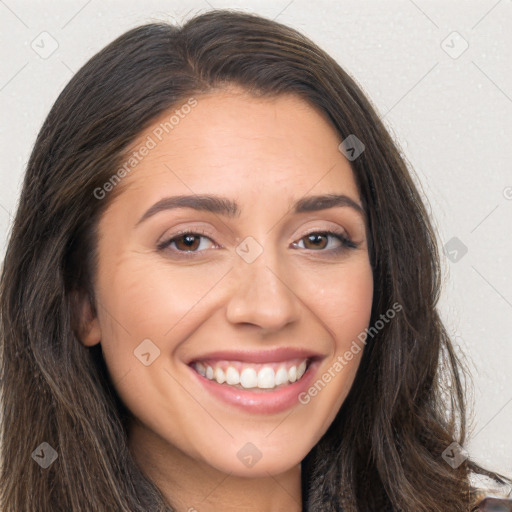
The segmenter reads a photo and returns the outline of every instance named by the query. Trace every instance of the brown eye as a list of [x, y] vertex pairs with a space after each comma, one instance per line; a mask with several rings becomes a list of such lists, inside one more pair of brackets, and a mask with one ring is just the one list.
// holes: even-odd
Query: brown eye
[[[308, 249], [323, 249], [327, 246], [328, 240], [328, 236], [324, 233], [312, 233], [303, 238], [306, 240], [305, 247]], [[312, 244], [309, 247], [308, 244]]]
[[206, 249], [210, 248], [215, 245], [211, 238], [201, 233], [195, 232], [183, 232], [164, 241], [158, 245], [158, 249], [176, 253], [199, 253]]
[[311, 232], [300, 239], [299, 242], [293, 242], [293, 247], [297, 248], [323, 252], [328, 253], [334, 253], [348, 249], [353, 249], [358, 247], [358, 245], [348, 238], [344, 233], [333, 231], [323, 231], [321, 232]]
[[201, 236], [196, 235], [192, 234], [185, 234], [175, 238], [174, 241], [178, 250], [189, 251], [195, 251], [198, 247]]

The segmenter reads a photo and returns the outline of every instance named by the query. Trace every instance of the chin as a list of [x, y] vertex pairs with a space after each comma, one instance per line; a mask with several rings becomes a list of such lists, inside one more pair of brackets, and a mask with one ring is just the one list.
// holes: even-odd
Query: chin
[[298, 466], [312, 447], [297, 447], [292, 438], [285, 444], [281, 443], [278, 447], [264, 443], [264, 438], [260, 441], [235, 442], [230, 446], [223, 445], [220, 450], [215, 449], [210, 450], [209, 457], [203, 459], [207, 464], [224, 473], [243, 478], [259, 478], [282, 474]]

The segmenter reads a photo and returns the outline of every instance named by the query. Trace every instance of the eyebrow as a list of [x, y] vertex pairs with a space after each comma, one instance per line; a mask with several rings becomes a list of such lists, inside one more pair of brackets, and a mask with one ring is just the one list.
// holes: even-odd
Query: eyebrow
[[[148, 209], [139, 220], [136, 225], [137, 226], [147, 219], [155, 215], [160, 212], [180, 208], [191, 208], [200, 211], [204, 211], [222, 215], [231, 218], [238, 217], [241, 212], [238, 204], [234, 201], [228, 198], [212, 195], [198, 195], [183, 195], [163, 198]], [[293, 213], [300, 213], [324, 210], [335, 207], [348, 207], [354, 210], [365, 218], [366, 215], [363, 207], [351, 198], [345, 195], [335, 194], [327, 194], [323, 195], [310, 196], [299, 199], [293, 206]]]

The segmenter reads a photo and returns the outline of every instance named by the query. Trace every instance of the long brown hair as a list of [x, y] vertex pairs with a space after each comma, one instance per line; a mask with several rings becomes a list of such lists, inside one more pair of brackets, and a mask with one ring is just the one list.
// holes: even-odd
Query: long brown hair
[[[80, 341], [80, 298], [86, 298], [96, 312], [94, 284], [98, 261], [96, 249], [98, 220], [122, 189], [122, 183], [101, 200], [93, 192], [105, 185], [125, 159], [131, 143], [164, 111], [227, 84], [238, 84], [255, 95], [296, 94], [326, 114], [342, 139], [353, 133], [365, 144], [365, 151], [351, 163], [363, 204], [368, 214], [374, 289], [371, 326], [397, 302], [403, 311], [368, 340], [353, 386], [331, 427], [302, 463], [304, 511], [470, 511], [477, 497], [468, 477], [473, 472], [499, 476], [478, 467], [470, 458], [454, 469], [440, 456], [454, 440], [463, 446], [466, 437], [464, 371], [436, 309], [440, 290], [440, 264], [435, 232], [403, 158], [367, 98], [351, 77], [324, 51], [295, 30], [261, 17], [229, 11], [210, 11], [179, 27], [154, 22], [128, 31], [95, 55], [80, 69], [58, 97], [42, 127], [30, 157], [2, 271], [0, 293], [1, 337], [1, 444], [0, 503], [3, 512], [110, 511], [142, 512], [172, 510], [154, 483], [140, 470], [127, 447], [126, 410], [117, 396], [101, 355], [101, 344], [88, 349]], [[45, 442], [57, 453], [57, 460], [44, 470], [31, 456], [36, 448], [50, 454]], [[449, 403], [442, 397], [442, 381], [452, 383]]]

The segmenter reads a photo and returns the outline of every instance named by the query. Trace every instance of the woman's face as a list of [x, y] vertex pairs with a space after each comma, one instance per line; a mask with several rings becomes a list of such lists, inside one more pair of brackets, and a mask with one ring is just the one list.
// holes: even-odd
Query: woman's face
[[[92, 319], [83, 341], [89, 347], [101, 341], [104, 357], [117, 393], [135, 418], [129, 434], [137, 450], [162, 461], [174, 454], [242, 477], [281, 473], [300, 463], [330, 425], [351, 387], [362, 353], [356, 338], [369, 325], [373, 287], [361, 201], [350, 165], [338, 148], [341, 139], [322, 115], [296, 96], [257, 99], [238, 89], [230, 88], [197, 98], [194, 107], [182, 109], [165, 130], [161, 127], [180, 106], [168, 112], [142, 134], [133, 149], [148, 148], [124, 181], [126, 188], [107, 210], [99, 223], [99, 267], [95, 282], [98, 316]], [[352, 348], [352, 359], [345, 355]]]

